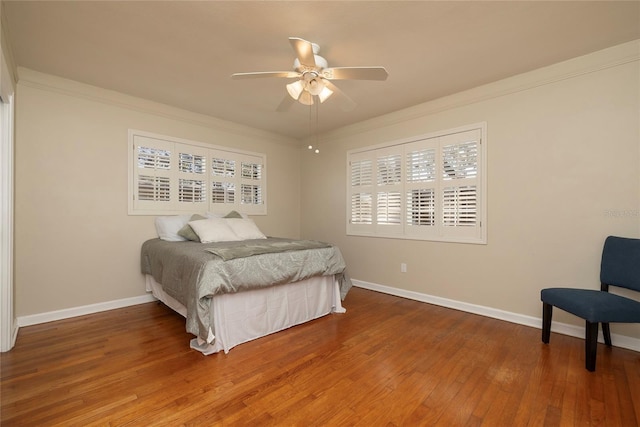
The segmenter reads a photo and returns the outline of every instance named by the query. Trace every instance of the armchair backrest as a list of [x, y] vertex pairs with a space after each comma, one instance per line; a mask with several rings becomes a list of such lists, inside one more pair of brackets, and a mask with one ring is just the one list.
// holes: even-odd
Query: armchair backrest
[[614, 236], [608, 236], [605, 241], [602, 256], [600, 278], [601, 284], [611, 285], [631, 289], [636, 291], [640, 291], [640, 239], [618, 237]]

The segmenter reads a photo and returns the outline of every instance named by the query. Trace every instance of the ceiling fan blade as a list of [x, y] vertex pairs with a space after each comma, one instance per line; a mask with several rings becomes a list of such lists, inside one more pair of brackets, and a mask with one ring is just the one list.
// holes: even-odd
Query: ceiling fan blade
[[375, 67], [333, 67], [322, 69], [322, 76], [327, 79], [344, 79], [367, 80], [386, 80], [388, 74], [385, 68], [380, 66]]
[[316, 64], [314, 55], [313, 46], [311, 42], [295, 37], [290, 37], [289, 39], [292, 46], [301, 65], [306, 67], [315, 68]]
[[289, 110], [293, 104], [297, 101], [287, 94], [288, 95], [285, 95], [281, 102], [276, 109], [277, 112], [284, 112]]
[[230, 76], [234, 79], [259, 78], [263, 78], [267, 77], [272, 78], [272, 77], [281, 78], [298, 78], [302, 75], [300, 73], [293, 71], [275, 71], [271, 72], [257, 72], [239, 73], [235, 73]]
[[333, 98], [334, 96], [336, 100], [340, 104], [342, 111], [351, 111], [356, 107], [356, 103], [342, 91], [336, 86], [328, 80], [324, 80], [325, 86], [334, 93], [330, 96]]

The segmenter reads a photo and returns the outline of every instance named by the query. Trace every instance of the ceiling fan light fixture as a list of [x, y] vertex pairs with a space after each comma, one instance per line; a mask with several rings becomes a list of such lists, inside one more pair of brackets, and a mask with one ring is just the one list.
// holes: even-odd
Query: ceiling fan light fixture
[[320, 102], [322, 103], [327, 99], [333, 94], [333, 91], [326, 86], [324, 86], [320, 93], [318, 95]]
[[289, 94], [293, 99], [298, 100], [303, 92], [304, 90], [304, 86], [301, 80], [298, 80], [294, 82], [286, 85]]
[[305, 105], [309, 105], [309, 106], [314, 104], [313, 100], [313, 96], [308, 92], [307, 91], [303, 91], [298, 100], [301, 103]]
[[323, 81], [319, 77], [315, 77], [307, 82], [306, 89], [310, 94], [316, 96], [320, 94], [325, 87], [325, 85]]

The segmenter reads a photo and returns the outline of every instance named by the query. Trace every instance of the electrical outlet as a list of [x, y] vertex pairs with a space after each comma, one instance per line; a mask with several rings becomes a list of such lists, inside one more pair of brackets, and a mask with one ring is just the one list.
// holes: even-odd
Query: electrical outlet
[[400, 267], [400, 271], [403, 273], [406, 273], [407, 271], [407, 264], [405, 263], [401, 263]]

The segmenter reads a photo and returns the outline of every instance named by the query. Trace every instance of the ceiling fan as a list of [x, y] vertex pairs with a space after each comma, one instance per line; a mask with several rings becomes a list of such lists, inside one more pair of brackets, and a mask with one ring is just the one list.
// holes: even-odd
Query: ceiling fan
[[293, 66], [294, 71], [276, 71], [237, 73], [232, 75], [232, 79], [258, 78], [269, 77], [295, 79], [295, 81], [286, 85], [289, 96], [285, 97], [276, 110], [285, 111], [296, 101], [306, 105], [313, 105], [315, 96], [322, 103], [333, 95], [338, 99], [343, 110], [348, 111], [355, 107], [356, 103], [330, 81], [333, 80], [349, 79], [360, 80], [386, 80], [388, 74], [385, 68], [380, 66], [368, 67], [329, 67], [326, 59], [318, 55], [319, 51], [319, 45], [296, 37], [290, 37], [289, 40], [296, 54]]

